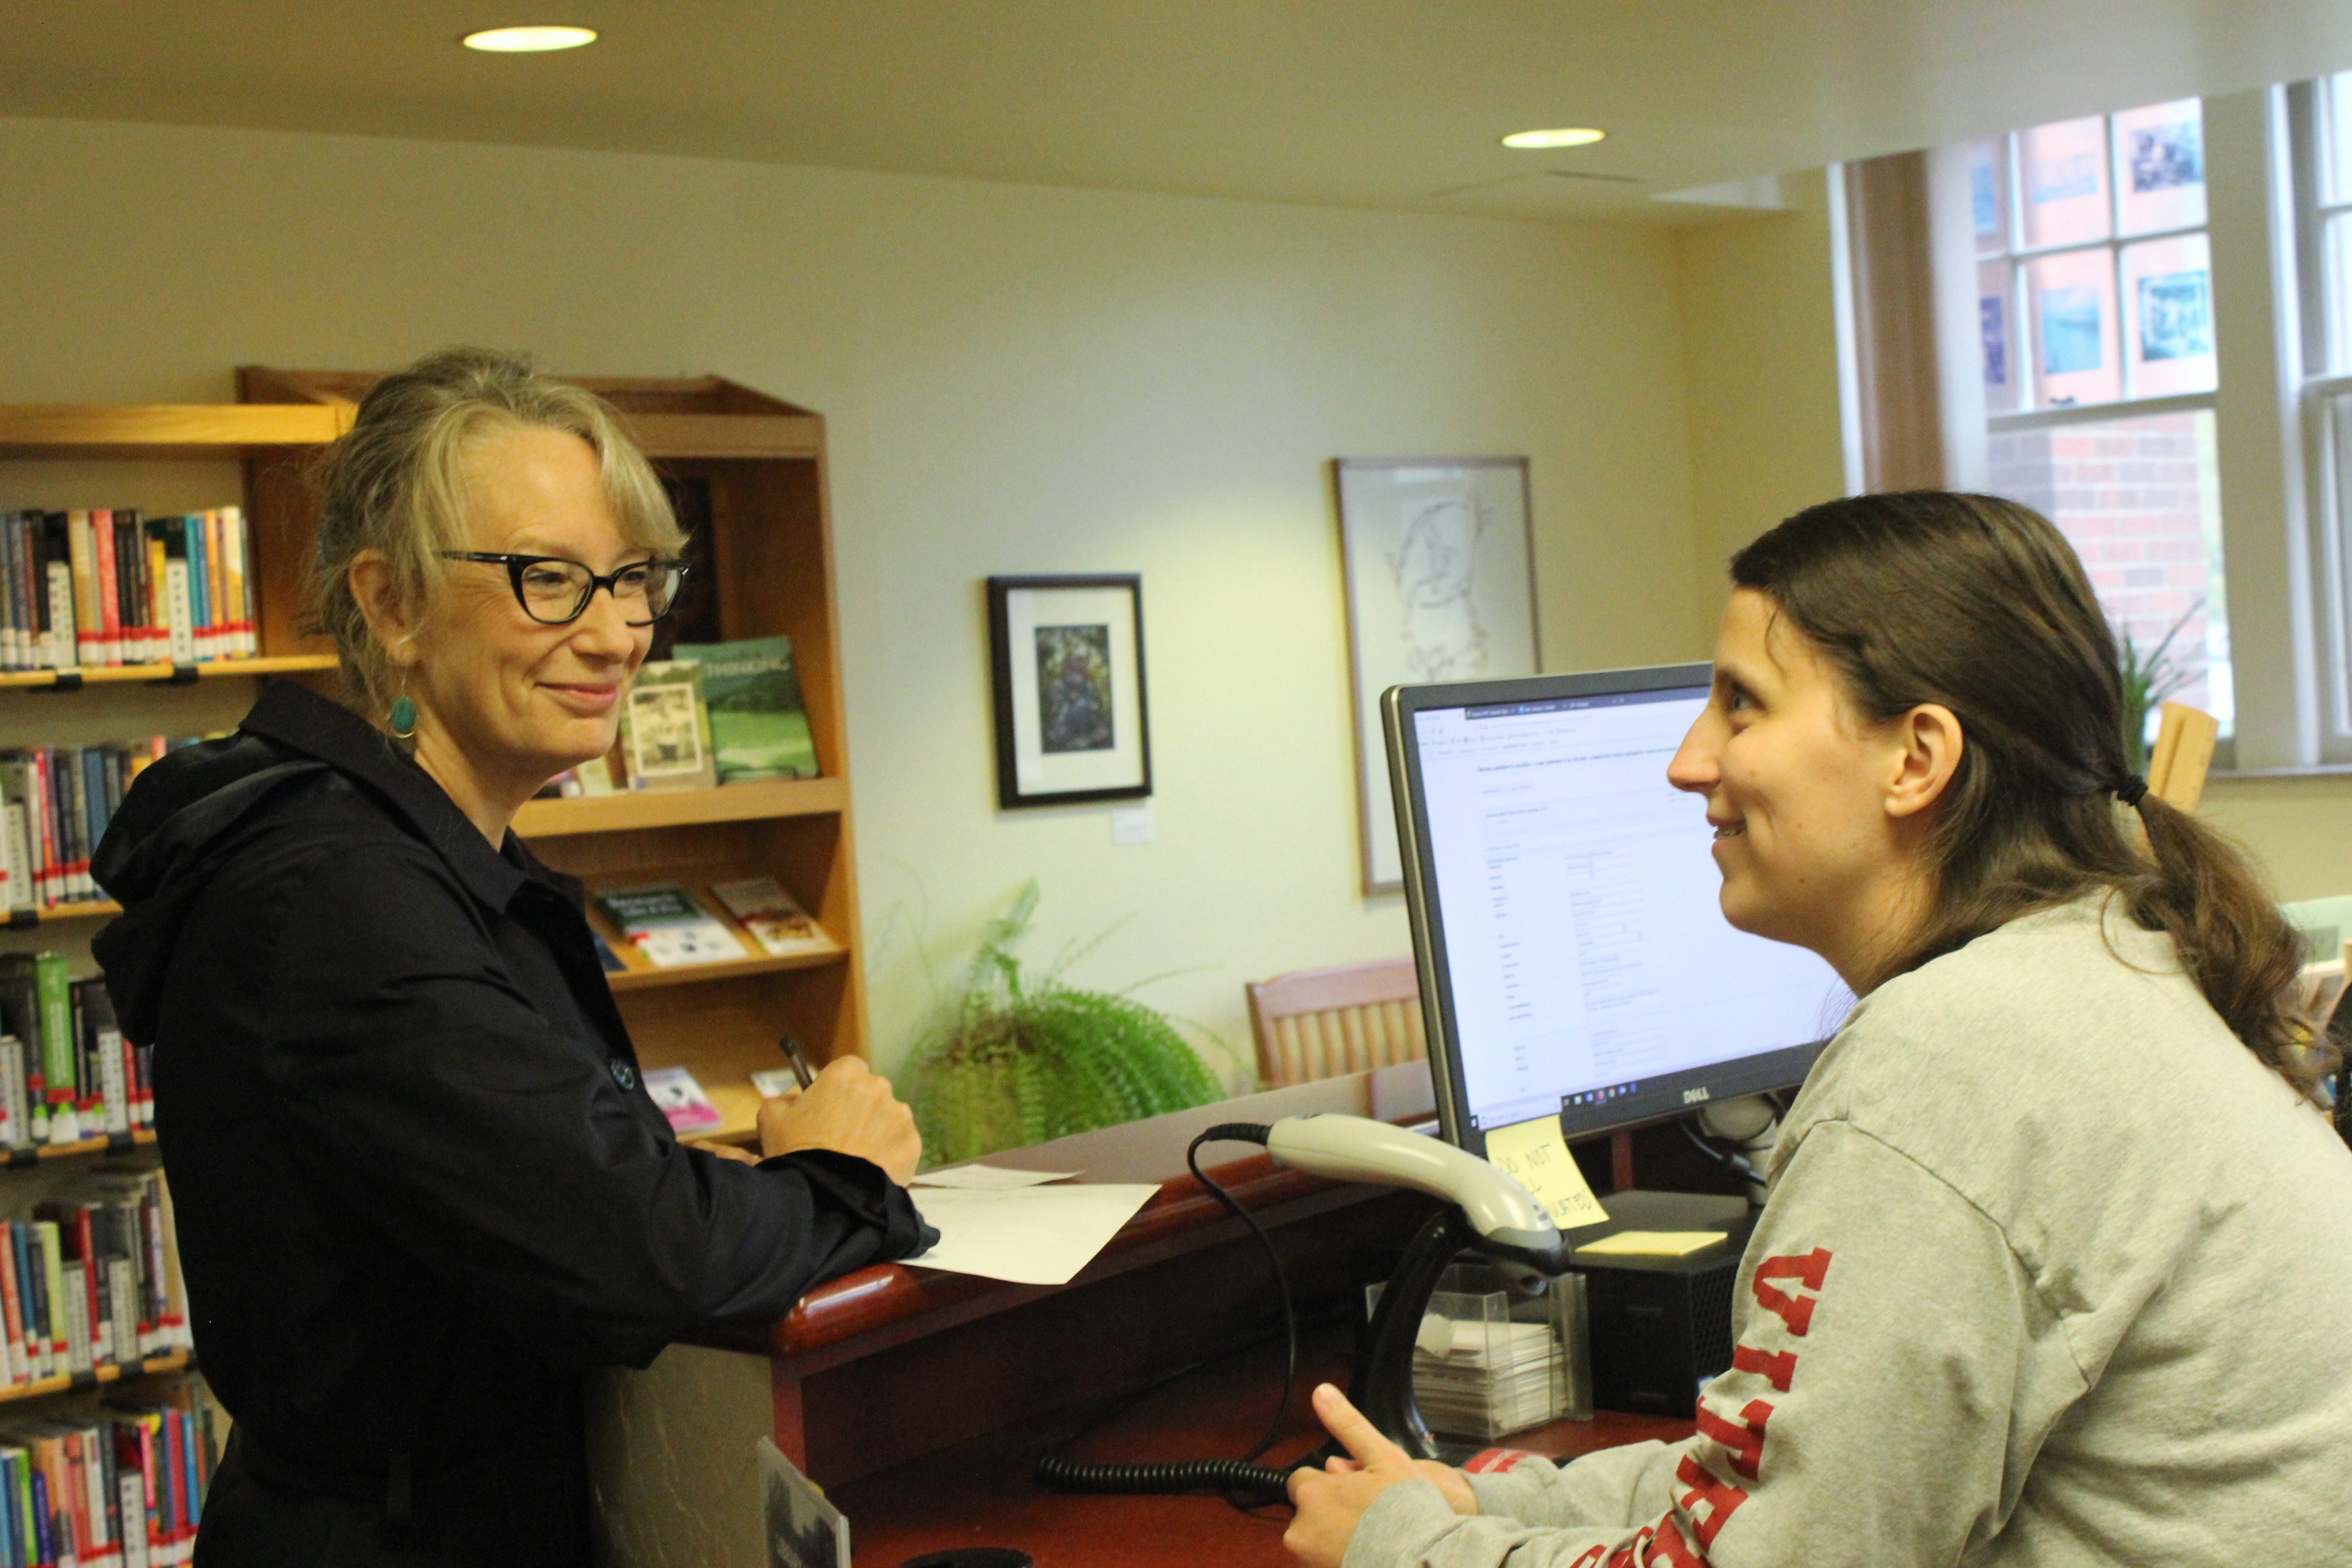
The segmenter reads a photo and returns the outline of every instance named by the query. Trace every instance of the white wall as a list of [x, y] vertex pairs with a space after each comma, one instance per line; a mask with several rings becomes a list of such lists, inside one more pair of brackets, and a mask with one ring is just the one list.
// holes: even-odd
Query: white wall
[[[1034, 873], [1046, 893], [1035, 955], [1129, 921], [1073, 977], [1112, 986], [1173, 971], [1143, 998], [1213, 1027], [1246, 1056], [1241, 983], [1286, 969], [1404, 952], [1400, 902], [1359, 895], [1341, 586], [1323, 464], [1336, 455], [1527, 454], [1532, 460], [1545, 648], [1556, 668], [1699, 657], [1711, 608], [1692, 495], [1674, 239], [1664, 232], [1413, 216], [664, 159], [321, 136], [0, 120], [0, 402], [226, 400], [233, 364], [384, 368], [455, 341], [531, 349], [551, 367], [610, 374], [720, 373], [823, 411], [830, 422], [857, 825], [879, 1062], [895, 1064], [927, 1001], [906, 915], [950, 972], [982, 921]], [[990, 574], [1117, 570], [1145, 577], [1158, 842], [1114, 848], [1103, 810], [994, 810], [981, 578]]]

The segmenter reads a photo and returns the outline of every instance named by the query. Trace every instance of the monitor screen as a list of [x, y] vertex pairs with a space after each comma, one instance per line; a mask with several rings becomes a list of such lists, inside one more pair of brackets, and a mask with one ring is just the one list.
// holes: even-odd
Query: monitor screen
[[1811, 952], [1737, 931], [1722, 915], [1704, 800], [1669, 785], [1666, 766], [1708, 697], [1709, 667], [1684, 667], [1392, 689], [1384, 700], [1411, 911], [1431, 1024], [1431, 1055], [1445, 1134], [1482, 1153], [1485, 1131], [1557, 1112], [1570, 1136], [1670, 1115], [1708, 1100], [1798, 1083], [1851, 1001], [1833, 970]]

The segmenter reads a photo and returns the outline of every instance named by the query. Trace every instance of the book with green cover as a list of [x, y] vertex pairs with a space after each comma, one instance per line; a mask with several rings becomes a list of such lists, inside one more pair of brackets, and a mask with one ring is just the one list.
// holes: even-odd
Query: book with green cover
[[678, 644], [671, 652], [675, 659], [694, 661], [700, 665], [719, 781], [815, 778], [819, 770], [789, 637], [779, 637], [712, 644]]

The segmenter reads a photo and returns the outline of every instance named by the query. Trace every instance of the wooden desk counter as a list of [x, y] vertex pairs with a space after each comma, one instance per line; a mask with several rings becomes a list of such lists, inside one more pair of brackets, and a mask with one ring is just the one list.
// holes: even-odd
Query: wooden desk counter
[[[1092, 1182], [1156, 1182], [1161, 1189], [1087, 1268], [1064, 1288], [1022, 1286], [894, 1264], [862, 1270], [814, 1290], [782, 1322], [703, 1346], [673, 1346], [647, 1372], [600, 1374], [590, 1382], [590, 1448], [604, 1562], [632, 1567], [692, 1563], [701, 1568], [762, 1563], [754, 1439], [765, 1435], [824, 1487], [839, 1488], [1024, 1423], [1093, 1405], [1175, 1367], [1229, 1351], [1263, 1334], [1278, 1322], [1277, 1297], [1263, 1253], [1244, 1227], [1184, 1172], [1184, 1150], [1199, 1132], [1222, 1121], [1268, 1122], [1294, 1113], [1340, 1112], [1409, 1123], [1433, 1110], [1427, 1068], [1414, 1064], [1255, 1095], [993, 1156], [991, 1163], [1037, 1170], [1076, 1171]], [[1294, 1294], [1306, 1300], [1340, 1297], [1358, 1287], [1366, 1258], [1397, 1250], [1434, 1205], [1421, 1194], [1327, 1182], [1284, 1169], [1234, 1143], [1205, 1163], [1274, 1237]]]
[[[987, 1536], [1033, 1551], [1042, 1565], [1279, 1563], [1279, 1525], [1239, 1515], [1217, 1499], [1064, 1498], [1040, 1491], [1027, 1478], [1034, 1458], [1091, 1411], [1173, 1369], [1234, 1351], [1279, 1327], [1277, 1299], [1262, 1251], [1244, 1227], [1183, 1171], [1186, 1146], [1218, 1122], [1269, 1122], [1289, 1114], [1343, 1112], [1410, 1124], [1433, 1113], [1429, 1072], [1419, 1063], [1272, 1091], [992, 1156], [990, 1163], [1161, 1188], [1097, 1259], [1064, 1288], [1027, 1287], [894, 1264], [862, 1270], [814, 1290], [782, 1321], [703, 1346], [673, 1346], [646, 1372], [602, 1374], [590, 1382], [590, 1448], [601, 1563], [627, 1568], [762, 1568], [761, 1501], [753, 1443], [765, 1435], [846, 1506], [863, 1568], [890, 1568], [919, 1552]], [[1381, 1275], [1434, 1204], [1417, 1194], [1319, 1181], [1231, 1144], [1203, 1161], [1270, 1231], [1297, 1300], [1339, 1300]], [[1237, 1455], [1263, 1430], [1280, 1384], [1266, 1378], [1265, 1352], [1202, 1372], [1091, 1438], [1087, 1453], [1150, 1458]], [[1689, 1430], [1680, 1424], [1609, 1415], [1514, 1443], [1560, 1454]], [[1345, 1357], [1328, 1346], [1318, 1375], [1344, 1383]], [[1300, 1401], [1297, 1440], [1276, 1453], [1303, 1452], [1311, 1419]], [[1619, 1185], [1630, 1184], [1631, 1157], [1619, 1153]]]
[[[955, 1547], [1010, 1546], [1031, 1553], [1040, 1568], [1286, 1568], [1291, 1560], [1280, 1545], [1288, 1510], [1278, 1507], [1244, 1513], [1213, 1494], [1159, 1497], [1070, 1496], [1044, 1489], [1030, 1478], [1038, 1454], [1062, 1446], [1083, 1415], [1024, 1423], [862, 1479], [830, 1494], [850, 1520], [859, 1568], [893, 1568], [913, 1557]], [[1241, 1454], [1262, 1434], [1282, 1386], [1282, 1346], [1271, 1344], [1202, 1371], [1116, 1415], [1068, 1450], [1075, 1458], [1120, 1462], [1171, 1461]], [[1694, 1430], [1689, 1422], [1603, 1412], [1589, 1422], [1564, 1422], [1502, 1440], [1505, 1445], [1563, 1458], [1649, 1438], [1676, 1442]], [[1270, 1453], [1282, 1460], [1308, 1450], [1322, 1439], [1306, 1399], [1316, 1381], [1345, 1382], [1348, 1359], [1342, 1337], [1326, 1333], [1311, 1338], [1285, 1436]]]

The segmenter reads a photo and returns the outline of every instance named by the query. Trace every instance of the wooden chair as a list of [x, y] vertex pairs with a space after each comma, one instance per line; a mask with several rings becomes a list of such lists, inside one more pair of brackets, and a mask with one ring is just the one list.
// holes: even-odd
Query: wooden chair
[[1268, 1089], [1427, 1058], [1414, 961], [1406, 957], [1293, 973], [1245, 986], [1261, 1077]]

